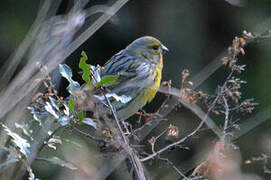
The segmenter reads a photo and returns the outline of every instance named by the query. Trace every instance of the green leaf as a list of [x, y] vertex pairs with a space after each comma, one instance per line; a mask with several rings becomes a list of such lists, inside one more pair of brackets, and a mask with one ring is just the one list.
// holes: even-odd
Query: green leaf
[[81, 121], [83, 121], [85, 117], [85, 113], [84, 112], [80, 112], [75, 115], [77, 115], [76, 118], [80, 120], [75, 122], [74, 120], [73, 123], [77, 125], [81, 125], [85, 124]]
[[33, 171], [29, 165], [27, 168], [27, 170], [29, 174], [28, 180], [37, 180], [37, 178], [35, 178], [35, 173], [34, 175]]
[[36, 110], [34, 107], [28, 106], [27, 109], [29, 110], [33, 117], [33, 119], [39, 123], [39, 126], [42, 126], [41, 118], [42, 120], [41, 116], [41, 113], [37, 111]]
[[97, 125], [96, 121], [95, 123], [93, 119], [89, 118], [84, 118], [82, 121], [83, 124], [91, 126], [95, 128], [96, 129], [97, 129]]
[[67, 125], [70, 123], [70, 117], [66, 116], [59, 116], [58, 121], [62, 126], [66, 126]]
[[74, 112], [75, 104], [74, 105], [74, 100], [72, 96], [71, 95], [68, 103], [69, 111], [71, 113], [73, 113]]
[[70, 83], [68, 87], [67, 88], [67, 89], [71, 95], [76, 89], [80, 88], [80, 84], [72, 79], [72, 71], [70, 67], [67, 65], [65, 64], [61, 65], [63, 64], [59, 64], [59, 71], [62, 76], [62, 77], [66, 78], [69, 82]]
[[17, 129], [21, 129], [24, 135], [25, 135], [31, 139], [32, 141], [33, 139], [32, 134], [31, 136], [32, 131], [29, 126], [25, 125], [22, 125], [15, 122], [15, 126]]
[[[115, 93], [107, 93], [106, 96], [107, 98], [116, 100], [117, 101], [125, 104], [126, 103], [130, 102], [132, 99], [130, 96], [122, 95], [120, 96]], [[99, 100], [104, 101], [105, 101], [105, 97], [103, 96], [96, 96]]]
[[56, 99], [52, 97], [49, 96], [49, 100], [50, 100], [52, 106], [58, 111], [60, 111], [59, 108], [59, 106]]
[[12, 139], [11, 141], [14, 143], [15, 147], [18, 147], [19, 151], [27, 158], [29, 157], [30, 153], [30, 143], [25, 139], [20, 136], [16, 133], [9, 129], [8, 127], [1, 123], [1, 126], [4, 130]]
[[59, 138], [61, 137], [55, 136], [54, 137], [49, 139], [47, 143], [47, 145], [48, 147], [54, 149], [55, 151], [57, 147], [55, 146], [58, 144], [62, 144], [62, 140]]
[[79, 112], [81, 113], [77, 113], [79, 114], [77, 115], [79, 120], [82, 121], [85, 117], [85, 116], [84, 112]]
[[99, 87], [106, 85], [109, 85], [114, 83], [119, 77], [120, 76], [104, 76], [101, 80], [97, 85]]
[[59, 118], [59, 114], [58, 113], [49, 102], [46, 102], [46, 105], [44, 106], [46, 111], [50, 113], [52, 115], [57, 119]]
[[90, 75], [91, 75], [90, 70], [91, 72], [91, 66], [85, 62], [89, 59], [88, 58], [85, 52], [83, 50], [81, 54], [82, 57], [80, 58], [79, 67], [83, 71], [82, 78], [88, 86], [89, 84], [90, 86], [91, 82]]

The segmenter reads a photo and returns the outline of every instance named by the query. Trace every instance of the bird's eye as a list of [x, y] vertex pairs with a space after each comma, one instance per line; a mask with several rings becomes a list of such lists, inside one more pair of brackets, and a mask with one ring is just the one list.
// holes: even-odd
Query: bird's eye
[[158, 50], [159, 48], [159, 46], [155, 45], [153, 46], [152, 47], [153, 50]]

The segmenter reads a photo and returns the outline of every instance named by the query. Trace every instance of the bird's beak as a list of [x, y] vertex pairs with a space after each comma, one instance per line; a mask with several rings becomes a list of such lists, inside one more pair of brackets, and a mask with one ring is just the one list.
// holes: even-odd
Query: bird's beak
[[169, 50], [166, 46], [162, 45], [162, 53], [165, 54], [168, 52], [169, 52]]

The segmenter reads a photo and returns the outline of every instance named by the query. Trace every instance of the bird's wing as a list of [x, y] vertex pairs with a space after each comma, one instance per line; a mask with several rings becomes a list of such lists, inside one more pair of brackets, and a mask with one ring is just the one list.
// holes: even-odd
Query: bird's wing
[[123, 86], [133, 79], [137, 77], [139, 72], [138, 73], [138, 68], [142, 65], [142, 61], [140, 61], [139, 62], [138, 57], [127, 55], [124, 51], [120, 51], [119, 53], [114, 56], [103, 66], [105, 68], [104, 69], [101, 73], [101, 78], [105, 76], [118, 76], [118, 78], [114, 83], [107, 86], [106, 85], [107, 88], [112, 90], [118, 87]]
[[122, 51], [121, 52], [112, 57], [104, 66], [104, 69], [101, 74], [101, 77], [115, 75], [119, 76], [117, 80], [112, 84], [105, 87], [112, 91], [110, 92], [116, 94], [119, 96], [125, 96], [131, 99], [128, 103], [119, 103], [117, 100], [113, 99], [110, 100], [113, 106], [118, 110], [123, 108], [127, 106], [131, 102], [137, 98], [137, 97], [142, 96], [143, 91], [142, 89], [149, 84], [145, 82], [148, 77], [148, 73], [150, 69], [150, 64], [143, 60], [137, 58], [140, 57], [132, 56], [128, 55]]

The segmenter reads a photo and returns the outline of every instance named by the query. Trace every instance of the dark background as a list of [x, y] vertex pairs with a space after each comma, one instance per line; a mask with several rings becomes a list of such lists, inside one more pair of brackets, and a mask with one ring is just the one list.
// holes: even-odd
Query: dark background
[[[200, 70], [222, 53], [231, 43], [233, 38], [239, 35], [245, 30], [257, 33], [270, 29], [271, 23], [271, 0], [248, 0], [244, 6], [240, 7], [234, 6], [223, 0], [172, 0], [168, 1], [162, 0], [138, 0], [128, 2], [116, 15], [114, 19], [108, 22], [90, 38], [67, 59], [66, 63], [72, 66], [75, 74], [82, 49], [86, 52], [89, 58], [89, 63], [102, 65], [113, 55], [137, 38], [146, 35], [150, 35], [160, 39], [171, 51], [165, 56], [163, 74], [163, 80], [173, 80], [173, 87], [180, 87], [181, 73], [183, 69], [189, 69], [193, 78]], [[271, 54], [270, 49], [271, 41], [266, 41], [253, 43], [246, 48], [246, 55], [241, 58], [241, 63], [248, 65], [241, 77], [249, 83], [242, 89], [244, 98], [254, 98], [260, 104], [255, 111], [259, 112], [268, 109], [271, 104], [271, 98], [270, 94], [271, 88], [270, 78], [271, 74]], [[38, 8], [39, 2], [24, 0], [19, 1], [9, 0], [1, 3], [0, 8], [0, 67], [23, 39], [35, 18]], [[259, 155], [264, 152], [270, 153], [271, 142], [270, 137], [270, 121], [266, 121], [236, 141], [242, 154], [242, 169], [244, 173], [257, 174], [259, 179], [271, 179], [270, 175], [263, 174], [263, 168], [258, 164], [244, 165], [245, 160]], [[202, 151], [207, 151], [209, 145], [215, 143], [216, 137], [211, 131], [207, 131], [200, 139], [196, 139], [197, 146], [192, 143], [190, 151], [184, 150], [175, 151], [169, 157], [178, 165], [193, 155]], [[190, 122], [197, 118], [189, 111], [181, 107], [177, 112], [172, 112], [169, 117], [170, 122], [178, 126], [181, 133], [187, 132], [191, 126]], [[37, 162], [34, 169], [37, 176], [43, 179], [63, 179], [61, 173], [64, 168]], [[225, 76], [225, 68], [221, 68], [198, 88], [205, 92], [212, 93]], [[154, 162], [154, 166], [146, 166], [155, 179], [165, 179], [169, 173], [175, 173], [163, 163]], [[155, 112], [165, 95], [159, 94], [155, 100], [145, 108], [149, 112]], [[64, 146], [56, 152], [48, 149], [43, 151], [42, 154], [56, 154], [63, 156]], [[69, 137], [94, 148], [96, 148], [85, 139], [77, 137]], [[121, 178], [125, 170], [113, 173], [110, 178]], [[66, 81], [62, 83], [60, 93], [65, 94]], [[59, 13], [63, 13], [66, 3], [62, 3]], [[92, 4], [101, 4], [107, 1], [93, 1]], [[162, 130], [156, 129], [157, 133], [162, 131], [164, 125], [160, 125]], [[248, 115], [240, 120], [245, 121]], [[232, 117], [236, 120], [241, 117]], [[92, 154], [85, 153], [86, 157]], [[79, 81], [79, 75], [75, 76]]]

